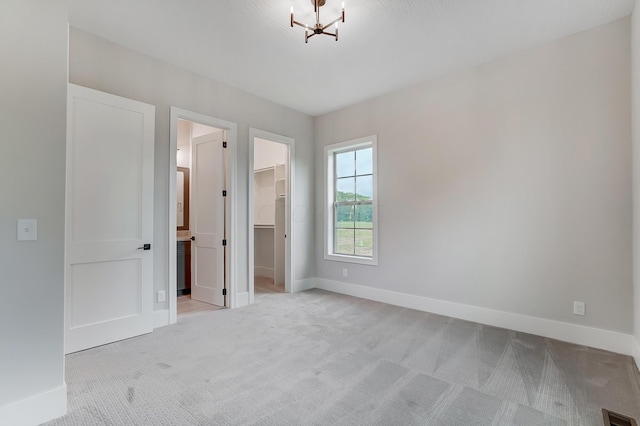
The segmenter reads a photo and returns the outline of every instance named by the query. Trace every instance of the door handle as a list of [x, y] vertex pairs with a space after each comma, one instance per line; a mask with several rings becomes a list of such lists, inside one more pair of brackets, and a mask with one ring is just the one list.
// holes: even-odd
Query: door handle
[[150, 250], [152, 245], [147, 243], [142, 246], [137, 248], [139, 250]]
[[189, 239], [191, 239], [191, 241], [195, 241], [195, 236], [193, 236]]

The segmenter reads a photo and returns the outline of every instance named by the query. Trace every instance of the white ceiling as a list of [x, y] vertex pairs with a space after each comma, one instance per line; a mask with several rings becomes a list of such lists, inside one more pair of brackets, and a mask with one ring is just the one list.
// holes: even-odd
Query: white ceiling
[[[619, 19], [631, 13], [635, 0], [346, 0], [346, 22], [340, 25], [340, 38], [338, 42], [327, 36], [316, 36], [305, 45], [303, 28], [289, 26], [290, 5], [294, 6], [297, 20], [310, 24], [314, 22], [312, 3], [308, 0], [71, 0], [70, 25], [151, 56], [314, 116], [422, 82], [532, 46]], [[327, 5], [321, 8], [321, 21], [326, 23], [338, 16], [341, 0], [327, 0]]]

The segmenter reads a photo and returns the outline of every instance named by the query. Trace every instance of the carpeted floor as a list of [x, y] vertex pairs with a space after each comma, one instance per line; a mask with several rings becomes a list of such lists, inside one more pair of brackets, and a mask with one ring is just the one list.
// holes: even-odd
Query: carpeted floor
[[66, 377], [69, 394], [69, 414], [50, 425], [471, 425], [603, 425], [601, 407], [640, 419], [640, 376], [631, 358], [576, 345], [317, 290], [292, 295], [273, 293], [256, 295], [256, 304], [245, 308], [198, 313], [179, 319], [178, 324], [158, 329], [151, 334], [66, 356]]

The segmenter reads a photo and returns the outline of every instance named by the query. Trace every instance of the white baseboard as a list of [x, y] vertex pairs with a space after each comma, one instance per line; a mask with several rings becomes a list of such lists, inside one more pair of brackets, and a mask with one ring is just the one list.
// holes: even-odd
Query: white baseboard
[[637, 337], [633, 336], [632, 335], [633, 356], [637, 367], [640, 371], [640, 342]]
[[259, 276], [274, 279], [275, 275], [275, 270], [272, 268], [265, 267], [259, 266], [255, 266], [254, 269], [254, 276], [258, 277]]
[[166, 310], [162, 310], [154, 311], [153, 314], [153, 328], [155, 329], [166, 326], [170, 324], [170, 312], [167, 308]]
[[236, 299], [235, 308], [239, 308], [241, 307], [248, 306], [249, 304], [249, 293], [247, 292], [242, 292], [244, 293], [239, 293], [236, 295]]
[[301, 292], [315, 288], [316, 288], [316, 279], [314, 278], [307, 278], [309, 279], [304, 279], [295, 281], [293, 284], [292, 293], [296, 293]]
[[[461, 319], [465, 320], [555, 339], [572, 343], [606, 350], [626, 355], [640, 354], [638, 345], [633, 336], [623, 333], [524, 315], [424, 297], [320, 278], [315, 279], [316, 288], [413, 309]], [[639, 362], [640, 355], [636, 355], [636, 362]]]
[[54, 389], [13, 403], [0, 408], [0, 425], [25, 426], [31, 426], [41, 424], [62, 416], [67, 413], [67, 387], [65, 382], [63, 385]]

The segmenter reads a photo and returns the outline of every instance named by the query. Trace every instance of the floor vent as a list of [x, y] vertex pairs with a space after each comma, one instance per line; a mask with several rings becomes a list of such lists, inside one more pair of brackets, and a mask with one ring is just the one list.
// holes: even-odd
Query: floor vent
[[638, 426], [637, 422], [632, 418], [604, 409], [602, 409], [604, 421], [604, 426]]

